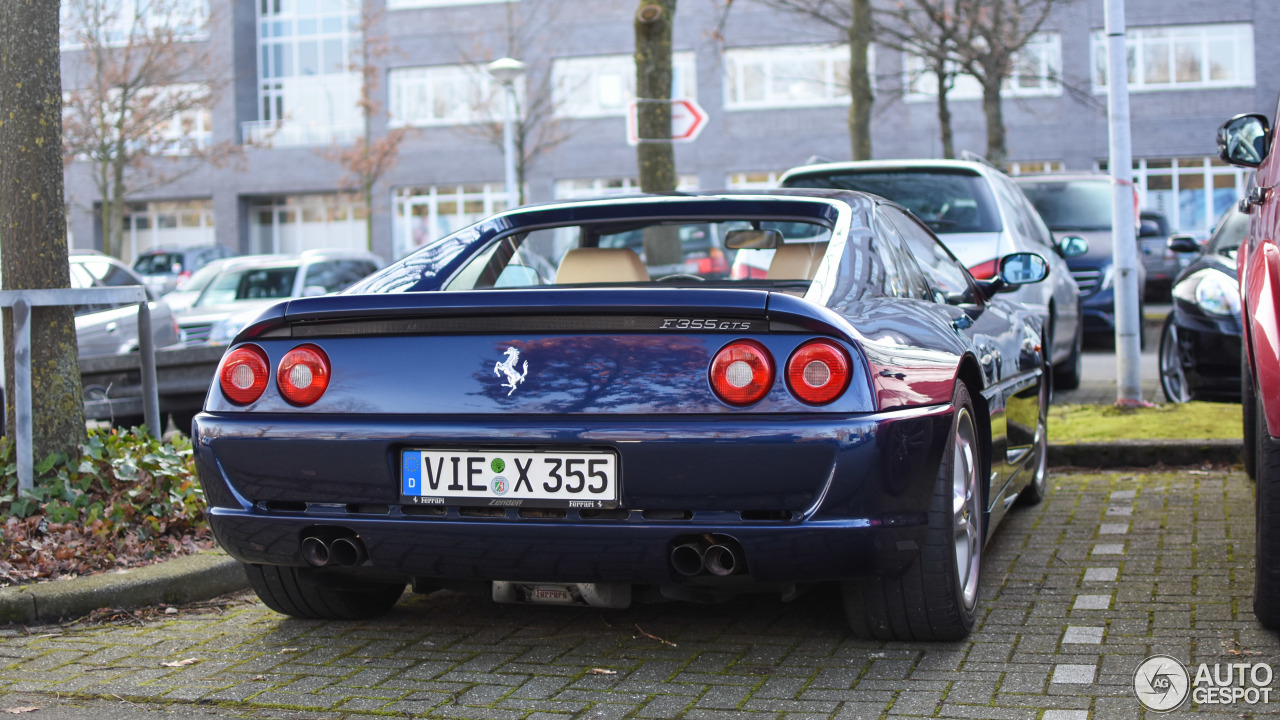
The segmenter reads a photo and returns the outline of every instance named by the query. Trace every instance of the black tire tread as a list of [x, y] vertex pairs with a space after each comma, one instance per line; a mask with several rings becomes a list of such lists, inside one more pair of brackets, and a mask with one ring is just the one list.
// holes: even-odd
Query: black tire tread
[[1256, 418], [1255, 422], [1257, 454], [1256, 463], [1256, 536], [1254, 614], [1262, 625], [1273, 630], [1280, 630], [1280, 440], [1270, 435], [1263, 408], [1263, 403], [1255, 396]]
[[1241, 371], [1241, 387], [1243, 430], [1243, 457], [1246, 474], [1251, 479], [1256, 478], [1257, 453], [1257, 400], [1251, 372], [1247, 359], [1247, 348], [1242, 350]]
[[404, 589], [404, 584], [366, 583], [359, 589], [343, 586], [328, 577], [304, 568], [244, 563], [250, 585], [264, 604], [278, 613], [306, 619], [346, 620], [370, 619], [386, 613], [397, 602]]
[[[1053, 366], [1053, 381], [1055, 390], [1074, 390], [1079, 388], [1082, 378], [1081, 358], [1083, 342], [1083, 317], [1078, 315], [1076, 336], [1072, 353], [1067, 360], [1060, 364]], [[1051, 344], [1049, 354], [1052, 354]]]
[[[887, 641], [953, 641], [966, 637], [973, 628], [975, 616], [963, 609], [954, 568], [954, 550], [951, 532], [952, 507], [950, 469], [953, 456], [951, 440], [949, 438], [929, 509], [929, 529], [918, 557], [902, 574], [890, 577], [874, 576], [843, 582], [842, 593], [847, 616], [853, 634], [864, 639]], [[964, 384], [958, 384], [953, 403], [956, 408], [966, 406], [973, 417], [973, 406]], [[953, 424], [951, 439], [956, 434]]]

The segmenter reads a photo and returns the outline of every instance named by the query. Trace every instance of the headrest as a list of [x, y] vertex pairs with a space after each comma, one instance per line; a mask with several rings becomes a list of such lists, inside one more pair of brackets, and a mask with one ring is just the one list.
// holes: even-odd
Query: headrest
[[647, 270], [635, 252], [628, 248], [578, 248], [569, 251], [562, 260], [557, 271], [555, 284], [646, 282], [650, 280]]
[[776, 249], [768, 270], [767, 279], [774, 280], [810, 280], [814, 277], [817, 268], [829, 245], [825, 243], [786, 243]]

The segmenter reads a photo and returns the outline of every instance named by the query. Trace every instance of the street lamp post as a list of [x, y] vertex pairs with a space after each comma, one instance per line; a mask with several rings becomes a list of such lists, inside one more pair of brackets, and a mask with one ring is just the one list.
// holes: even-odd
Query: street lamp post
[[505, 171], [505, 190], [507, 198], [507, 207], [511, 208], [519, 204], [519, 196], [517, 187], [514, 130], [516, 107], [515, 82], [524, 74], [525, 64], [516, 59], [505, 57], [489, 63], [486, 67], [487, 72], [504, 87], [505, 95], [503, 126], [503, 147]]

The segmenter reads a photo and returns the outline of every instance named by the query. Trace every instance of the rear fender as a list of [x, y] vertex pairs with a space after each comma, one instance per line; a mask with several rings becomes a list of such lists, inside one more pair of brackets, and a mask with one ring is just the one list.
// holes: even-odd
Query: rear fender
[[1280, 304], [1280, 250], [1270, 241], [1254, 249], [1255, 257], [1249, 266], [1248, 293], [1248, 343], [1255, 382], [1267, 422], [1269, 435], [1276, 436], [1280, 429], [1280, 315], [1276, 312]]

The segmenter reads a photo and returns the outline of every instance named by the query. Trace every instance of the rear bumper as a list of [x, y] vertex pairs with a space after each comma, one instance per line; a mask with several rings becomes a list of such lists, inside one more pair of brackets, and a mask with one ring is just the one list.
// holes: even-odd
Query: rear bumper
[[[415, 418], [333, 418], [311, 419], [204, 413], [196, 417], [196, 457], [214, 532], [224, 548], [241, 562], [304, 566], [300, 550], [304, 536], [323, 534], [356, 534], [368, 550], [368, 560], [350, 571], [415, 578], [666, 584], [685, 582], [671, 567], [671, 549], [692, 537], [716, 535], [740, 546], [750, 580], [761, 582], [812, 582], [899, 571], [914, 560], [924, 539], [930, 502], [952, 415], [949, 405], [872, 415], [840, 416], [673, 417], [665, 419], [585, 416], [572, 427], [537, 419], [483, 419], [487, 426], [456, 420], [447, 425]], [[397, 471], [400, 447], [430, 444], [606, 446], [616, 450], [622, 470], [621, 510], [607, 513], [568, 509], [558, 516], [502, 509], [448, 507], [435, 515], [419, 514], [424, 508], [399, 505]]]

